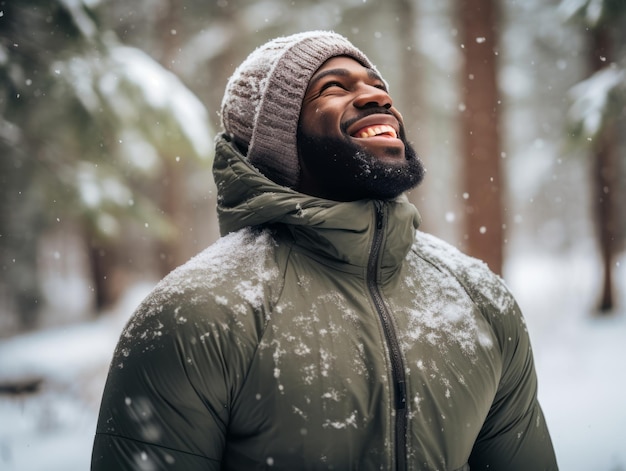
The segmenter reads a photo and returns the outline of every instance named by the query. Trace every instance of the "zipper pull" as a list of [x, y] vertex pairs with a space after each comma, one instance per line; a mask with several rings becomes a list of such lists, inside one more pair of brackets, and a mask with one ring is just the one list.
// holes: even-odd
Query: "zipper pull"
[[376, 215], [376, 226], [378, 230], [381, 230], [383, 227], [384, 214], [383, 207], [383, 203], [379, 201], [375, 201]]

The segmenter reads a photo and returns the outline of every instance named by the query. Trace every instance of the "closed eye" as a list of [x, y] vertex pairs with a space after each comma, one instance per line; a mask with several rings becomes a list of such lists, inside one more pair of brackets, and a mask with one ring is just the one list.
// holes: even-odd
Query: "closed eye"
[[344, 89], [346, 89], [344, 85], [341, 83], [337, 81], [330, 81], [326, 83], [321, 87], [320, 92], [322, 92], [330, 88], [334, 87], [338, 87]]

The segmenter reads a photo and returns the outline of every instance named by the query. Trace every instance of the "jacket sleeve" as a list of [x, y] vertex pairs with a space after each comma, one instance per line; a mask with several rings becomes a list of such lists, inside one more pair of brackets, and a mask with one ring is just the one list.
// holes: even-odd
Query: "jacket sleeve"
[[529, 337], [523, 317], [517, 305], [503, 286], [504, 295], [510, 299], [506, 312], [492, 312], [492, 325], [499, 340], [503, 361], [503, 368], [500, 384], [486, 420], [476, 441], [469, 462], [471, 470], [550, 471], [558, 469], [551, 440], [537, 396], [537, 380]]
[[92, 470], [98, 471], [113, 470], [160, 469], [194, 471], [219, 470], [228, 422], [228, 407], [230, 403], [227, 366], [224, 358], [218, 323], [202, 322], [192, 313], [199, 308], [187, 308], [185, 302], [153, 303], [146, 302], [132, 318], [120, 339], [109, 372], [103, 395], [92, 456]]

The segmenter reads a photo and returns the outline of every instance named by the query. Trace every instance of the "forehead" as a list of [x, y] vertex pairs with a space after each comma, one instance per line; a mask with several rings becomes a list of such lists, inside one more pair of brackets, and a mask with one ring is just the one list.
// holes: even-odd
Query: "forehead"
[[313, 75], [308, 83], [311, 85], [316, 81], [325, 76], [333, 74], [339, 75], [354, 74], [361, 74], [365, 73], [369, 78], [373, 79], [382, 80], [379, 74], [374, 70], [365, 66], [355, 59], [347, 56], [337, 56], [329, 59], [325, 62], [320, 67]]

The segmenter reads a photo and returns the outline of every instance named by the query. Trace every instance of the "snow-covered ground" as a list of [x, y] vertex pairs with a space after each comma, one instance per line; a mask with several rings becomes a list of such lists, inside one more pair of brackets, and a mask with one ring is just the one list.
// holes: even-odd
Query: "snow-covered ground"
[[[626, 256], [617, 261], [615, 277], [620, 309], [610, 317], [593, 316], [601, 268], [592, 256], [572, 253], [561, 256], [514, 256], [507, 267], [506, 279], [525, 312], [534, 347], [540, 383], [540, 398], [552, 433], [561, 471], [626, 471], [626, 397], [626, 368], [622, 363], [626, 357]], [[116, 309], [93, 322], [48, 330], [0, 341], [0, 383], [7, 378], [44, 378], [39, 392], [14, 396], [0, 395], [0, 469], [7, 471], [83, 471], [88, 469], [98, 406], [110, 357], [120, 331], [129, 315], [151, 286], [143, 285], [132, 289]]]

